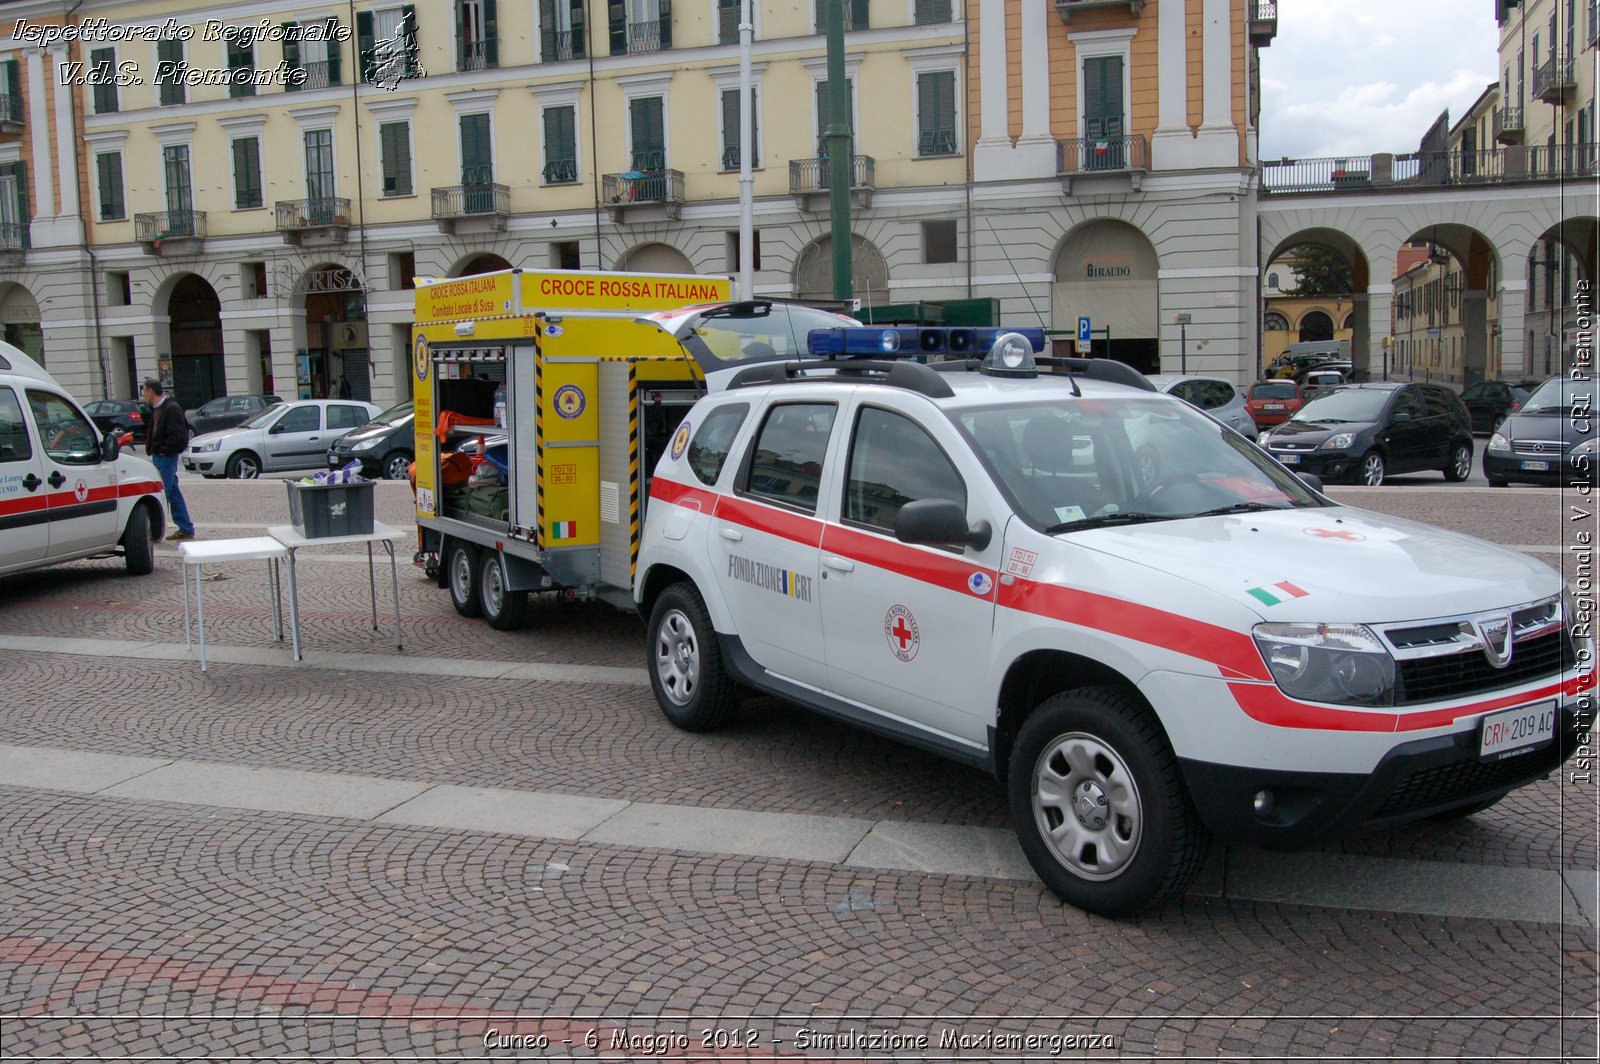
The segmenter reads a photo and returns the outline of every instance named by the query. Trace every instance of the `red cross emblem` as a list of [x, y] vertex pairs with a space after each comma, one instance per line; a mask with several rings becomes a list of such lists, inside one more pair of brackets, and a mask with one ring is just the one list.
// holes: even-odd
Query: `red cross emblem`
[[920, 635], [916, 620], [907, 607], [896, 605], [890, 608], [885, 617], [884, 626], [885, 635], [891, 652], [901, 661], [908, 662], [914, 659], [920, 647]]
[[1344, 530], [1327, 528], [1308, 528], [1303, 531], [1308, 535], [1327, 540], [1336, 540], [1350, 542], [1358, 542], [1365, 539], [1364, 535], [1356, 532]]
[[88, 486], [84, 480], [80, 479], [75, 483], [74, 494], [76, 499], [80, 502], [86, 501], [89, 491]]

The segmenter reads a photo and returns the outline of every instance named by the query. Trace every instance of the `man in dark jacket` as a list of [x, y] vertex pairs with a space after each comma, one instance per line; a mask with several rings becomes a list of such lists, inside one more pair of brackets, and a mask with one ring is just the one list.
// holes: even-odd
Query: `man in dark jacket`
[[148, 377], [143, 383], [143, 398], [151, 408], [146, 439], [147, 452], [160, 473], [175, 529], [166, 537], [170, 541], [195, 539], [195, 530], [178, 483], [179, 458], [189, 442], [189, 427], [183, 410], [175, 400], [165, 395], [161, 381]]

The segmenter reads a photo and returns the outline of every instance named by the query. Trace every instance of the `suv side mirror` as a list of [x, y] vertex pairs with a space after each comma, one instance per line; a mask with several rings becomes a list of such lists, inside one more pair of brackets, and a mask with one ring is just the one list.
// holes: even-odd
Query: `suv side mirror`
[[115, 462], [120, 454], [120, 444], [118, 434], [112, 432], [105, 435], [101, 443], [101, 457], [104, 462]]
[[896, 538], [905, 543], [939, 545], [945, 544], [968, 545], [980, 550], [988, 546], [993, 530], [987, 521], [980, 521], [969, 527], [964, 509], [954, 501], [943, 499], [923, 499], [904, 504], [897, 513], [894, 524]]
[[1320, 494], [1325, 489], [1321, 478], [1313, 474], [1303, 472], [1299, 472], [1295, 474], [1304, 484]]

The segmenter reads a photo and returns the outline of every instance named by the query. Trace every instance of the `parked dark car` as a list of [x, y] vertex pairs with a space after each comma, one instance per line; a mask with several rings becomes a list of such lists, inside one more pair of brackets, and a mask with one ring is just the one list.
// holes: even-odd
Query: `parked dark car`
[[138, 401], [106, 399], [87, 404], [85, 411], [102, 434], [111, 433], [119, 434], [132, 432], [136, 440], [143, 441], [146, 425], [145, 416], [149, 409]]
[[222, 396], [208, 401], [198, 409], [186, 412], [192, 435], [198, 435], [222, 429], [235, 427], [270, 405], [282, 403], [281, 397], [274, 395], [246, 395], [242, 396]]
[[1500, 419], [1510, 412], [1530, 395], [1539, 382], [1525, 381], [1514, 383], [1498, 381], [1480, 381], [1469, 386], [1462, 392], [1461, 397], [1469, 412], [1474, 433], [1485, 435], [1491, 433]]
[[1372, 382], [1346, 385], [1312, 399], [1284, 424], [1262, 434], [1260, 444], [1288, 467], [1327, 480], [1347, 480], [1371, 486], [1381, 485], [1389, 474], [1439, 469], [1449, 481], [1463, 481], [1471, 474], [1473, 449], [1468, 414], [1458, 395], [1442, 385], [1399, 382]]
[[1491, 486], [1501, 487], [1514, 481], [1551, 485], [1570, 483], [1596, 484], [1596, 467], [1600, 460], [1600, 427], [1595, 406], [1596, 392], [1594, 379], [1550, 378], [1533, 391], [1514, 412], [1507, 414], [1490, 437], [1484, 455], [1483, 470]]
[[354, 458], [362, 462], [362, 474], [370, 479], [380, 478], [395, 480], [406, 479], [413, 456], [414, 442], [413, 419], [413, 403], [408, 400], [378, 414], [373, 420], [338, 439], [328, 451], [327, 460], [330, 468], [342, 468]]

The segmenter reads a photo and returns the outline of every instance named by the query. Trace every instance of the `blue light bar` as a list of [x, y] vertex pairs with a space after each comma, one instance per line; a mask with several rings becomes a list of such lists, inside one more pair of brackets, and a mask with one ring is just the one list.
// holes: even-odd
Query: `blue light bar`
[[861, 326], [814, 329], [808, 335], [808, 353], [814, 356], [833, 358], [918, 358], [932, 355], [983, 358], [1002, 333], [1017, 333], [1027, 339], [1036, 354], [1045, 350], [1045, 334], [1042, 328], [893, 327]]

